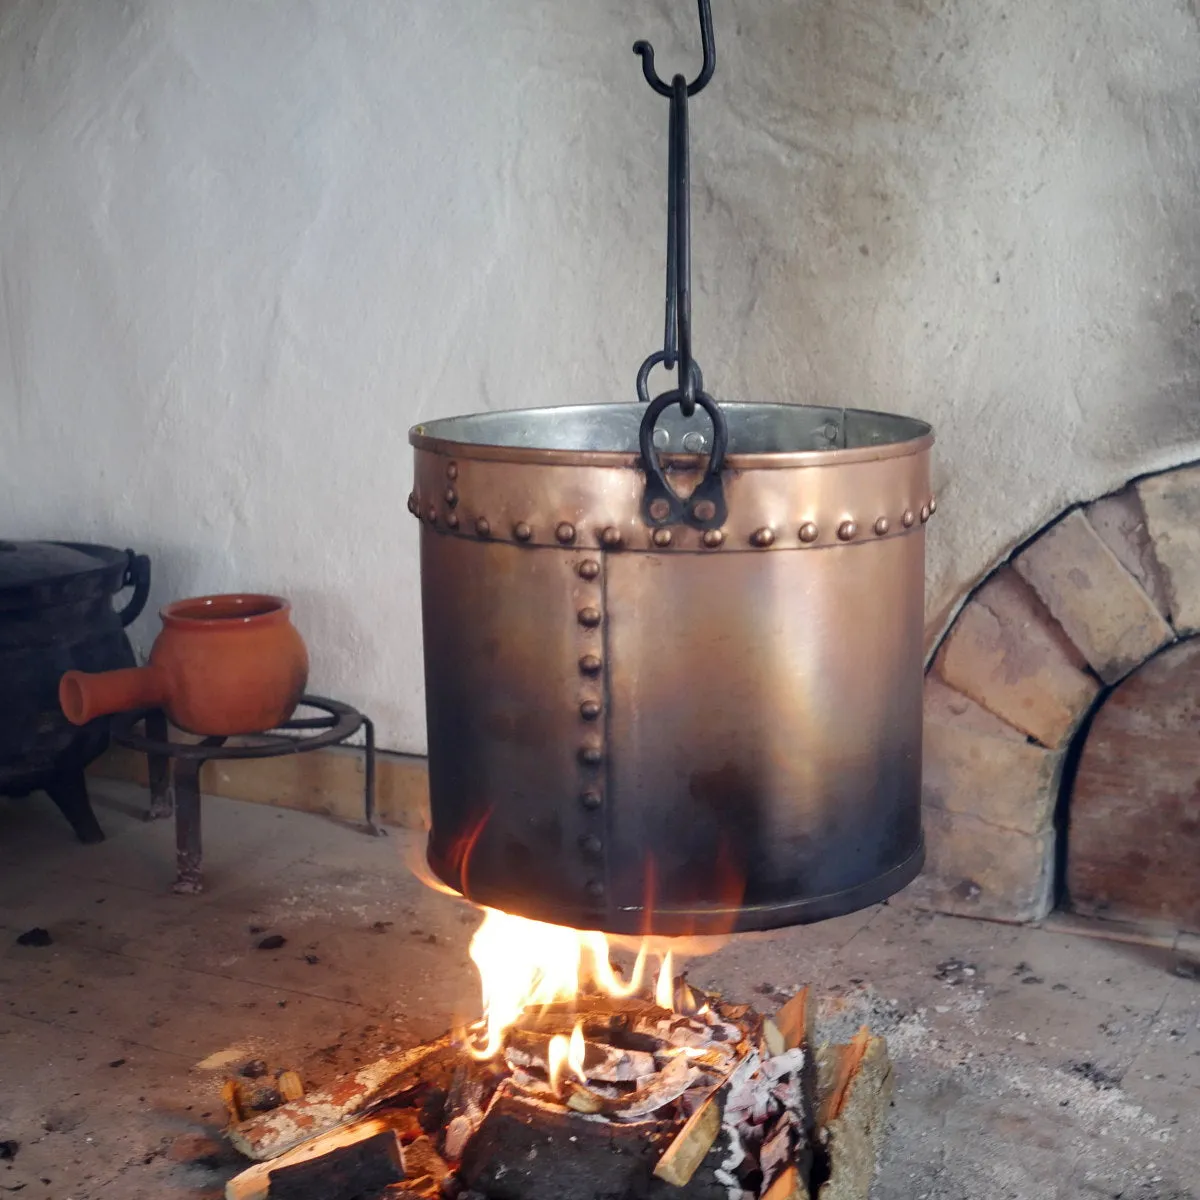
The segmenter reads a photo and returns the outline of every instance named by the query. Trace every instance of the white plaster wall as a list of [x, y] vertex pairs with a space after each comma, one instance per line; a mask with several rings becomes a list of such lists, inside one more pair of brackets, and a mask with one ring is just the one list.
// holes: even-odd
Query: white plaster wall
[[[313, 686], [369, 708], [390, 748], [423, 748], [415, 525], [404, 509], [411, 478], [406, 429], [420, 418], [490, 407], [631, 398], [635, 367], [659, 337], [666, 105], [644, 87], [630, 42], [652, 37], [664, 72], [696, 69], [698, 41], [692, 0], [268, 0], [0, 0], [0, 527], [6, 536], [67, 536], [134, 545], [155, 557], [155, 600], [212, 589], [271, 588], [291, 595], [314, 657]], [[816, 401], [908, 411], [936, 424], [939, 513], [930, 530], [929, 611], [933, 622], [997, 555], [1067, 503], [1200, 452], [1197, 273], [1200, 268], [1200, 32], [1193, 0], [714, 0], [719, 58], [716, 80], [693, 107], [697, 351], [717, 397]], [[145, 648], [158, 623], [138, 623]]]

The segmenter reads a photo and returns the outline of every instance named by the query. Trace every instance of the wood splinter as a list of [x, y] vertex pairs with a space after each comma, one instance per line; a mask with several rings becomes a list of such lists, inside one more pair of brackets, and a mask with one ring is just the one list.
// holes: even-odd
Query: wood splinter
[[713, 1092], [687, 1121], [658, 1162], [653, 1173], [658, 1178], [676, 1187], [686, 1186], [713, 1145], [721, 1129], [721, 1114], [716, 1092]]

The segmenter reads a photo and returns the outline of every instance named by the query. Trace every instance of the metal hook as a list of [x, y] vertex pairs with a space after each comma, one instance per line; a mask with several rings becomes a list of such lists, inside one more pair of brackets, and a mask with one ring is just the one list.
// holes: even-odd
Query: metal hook
[[[710, 0], [697, 0], [703, 51], [703, 64], [700, 72], [694, 81], [687, 85], [687, 96], [694, 96], [704, 88], [712, 77], [716, 63]], [[641, 57], [644, 77], [653, 90], [664, 97], [671, 97], [673, 93], [672, 85], [662, 80], [655, 71], [653, 47], [647, 40], [638, 40], [633, 46], [633, 51]]]

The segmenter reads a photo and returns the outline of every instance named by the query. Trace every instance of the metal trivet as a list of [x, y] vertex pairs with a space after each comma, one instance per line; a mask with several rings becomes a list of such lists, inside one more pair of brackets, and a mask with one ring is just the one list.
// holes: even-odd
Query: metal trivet
[[[147, 755], [151, 796], [147, 820], [176, 815], [177, 878], [172, 890], [185, 895], [202, 892], [202, 862], [200, 788], [200, 769], [210, 760], [267, 758], [308, 752], [344, 742], [362, 728], [365, 732], [364, 816], [367, 830], [375, 835], [381, 832], [375, 821], [375, 742], [373, 722], [364, 714], [340, 701], [304, 694], [297, 707], [321, 710], [322, 716], [296, 717], [274, 730], [239, 736], [235, 745], [226, 745], [226, 737], [212, 736], [195, 743], [170, 741], [167, 716], [161, 709], [135, 710], [113, 718], [111, 740]], [[144, 734], [136, 727], [144, 722]]]

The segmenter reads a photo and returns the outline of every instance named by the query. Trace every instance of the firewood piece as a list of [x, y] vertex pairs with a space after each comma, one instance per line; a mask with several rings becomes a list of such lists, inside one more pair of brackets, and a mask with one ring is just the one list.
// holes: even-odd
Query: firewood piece
[[602, 1095], [569, 1078], [562, 1083], [568, 1095], [568, 1107], [580, 1113], [600, 1113], [622, 1120], [640, 1120], [650, 1116], [680, 1096], [695, 1084], [700, 1072], [691, 1066], [682, 1055], [671, 1060], [668, 1066], [642, 1083], [631, 1093], [614, 1097]]
[[829, 1080], [827, 1089], [823, 1089], [822, 1100], [818, 1118], [820, 1126], [827, 1127], [839, 1116], [846, 1101], [851, 1083], [857, 1073], [871, 1041], [871, 1035], [864, 1026], [848, 1045], [836, 1047], [833, 1073]]
[[230, 1140], [239, 1151], [251, 1159], [261, 1161], [277, 1157], [310, 1137], [336, 1127], [367, 1108], [378, 1098], [396, 1096], [420, 1083], [435, 1058], [450, 1058], [453, 1049], [448, 1034], [435, 1041], [379, 1060], [340, 1080], [328, 1088], [315, 1091], [229, 1130]]
[[285, 1102], [301, 1099], [305, 1093], [301, 1078], [295, 1070], [286, 1070], [279, 1073], [277, 1080], [277, 1088]]
[[810, 1193], [807, 1185], [796, 1166], [789, 1166], [783, 1170], [770, 1186], [762, 1195], [762, 1200], [810, 1200]]
[[715, 1141], [721, 1127], [721, 1111], [716, 1093], [710, 1095], [687, 1121], [654, 1168], [654, 1176], [676, 1187], [682, 1187], [688, 1184]]
[[809, 1002], [809, 988], [805, 987], [798, 992], [776, 1013], [773, 1019], [784, 1039], [784, 1049], [790, 1049], [811, 1043], [811, 1026], [812, 1014]]
[[[640, 1200], [652, 1192], [654, 1168], [675, 1127], [670, 1121], [608, 1123], [565, 1111], [561, 1106], [516, 1093], [506, 1083], [498, 1090], [478, 1132], [466, 1149], [459, 1173], [465, 1185], [495, 1200], [592, 1200], [597, 1196], [619, 1196], [629, 1200]], [[713, 1200], [725, 1200], [724, 1188], [712, 1192]]]
[[848, 1059], [857, 1062], [842, 1090], [837, 1112], [827, 1127], [827, 1178], [819, 1190], [819, 1200], [868, 1200], [894, 1088], [894, 1075], [884, 1039], [863, 1033], [849, 1047], [843, 1047], [837, 1077], [839, 1084]]
[[[588, 1079], [605, 1082], [635, 1082], [641, 1077], [653, 1074], [656, 1068], [653, 1055], [642, 1051], [621, 1050], [595, 1041], [585, 1040], [584, 1074]], [[507, 1038], [506, 1055], [513, 1064], [522, 1067], [536, 1066], [544, 1071], [548, 1069], [549, 1036], [520, 1030], [511, 1030]]]
[[242, 1121], [243, 1115], [241, 1108], [238, 1084], [237, 1080], [233, 1078], [227, 1078], [222, 1085], [221, 1096], [231, 1126], [236, 1125]]
[[437, 1151], [432, 1141], [426, 1136], [417, 1138], [404, 1151], [404, 1163], [407, 1176], [413, 1180], [428, 1176], [439, 1189], [450, 1173], [450, 1169]]
[[362, 1118], [352, 1123], [308, 1140], [277, 1159], [252, 1165], [227, 1183], [225, 1193], [226, 1200], [266, 1200], [270, 1193], [272, 1173], [283, 1168], [307, 1163], [334, 1151], [382, 1134], [390, 1135], [393, 1141], [400, 1142], [409, 1114], [402, 1110], [385, 1110], [379, 1114]]
[[331, 1150], [317, 1157], [288, 1165], [276, 1165], [268, 1172], [269, 1182], [267, 1200], [357, 1200], [363, 1195], [405, 1178], [405, 1168], [399, 1142], [393, 1132], [384, 1130]]
[[784, 1036], [772, 1018], [766, 1018], [763, 1023], [763, 1040], [767, 1053], [772, 1056], [782, 1055], [788, 1047], [785, 1042]]

